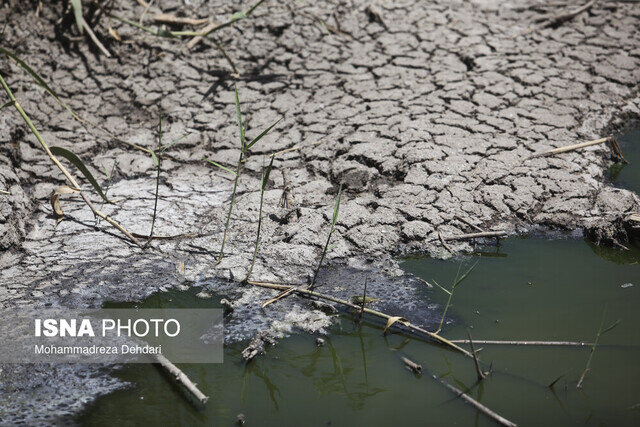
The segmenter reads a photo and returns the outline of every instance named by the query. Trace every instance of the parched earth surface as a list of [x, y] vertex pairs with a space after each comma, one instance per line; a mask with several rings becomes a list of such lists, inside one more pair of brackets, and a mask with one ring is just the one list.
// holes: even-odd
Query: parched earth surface
[[[340, 214], [327, 262], [344, 266], [328, 268], [319, 279], [324, 292], [347, 295], [358, 289], [365, 272], [373, 278], [372, 289], [387, 293], [383, 307], [428, 322], [427, 309], [411, 305], [413, 279], [403, 276], [392, 256], [415, 251], [443, 257], [448, 255], [437, 236], [473, 232], [467, 221], [485, 230], [519, 233], [535, 228], [570, 230], [582, 229], [603, 240], [624, 239], [624, 217], [640, 209], [640, 199], [630, 191], [611, 187], [604, 177], [612, 156], [606, 144], [550, 157], [530, 158], [533, 153], [607, 136], [640, 113], [640, 7], [630, 2], [603, 1], [571, 20], [516, 37], [545, 14], [563, 10], [558, 6], [545, 8], [528, 1], [348, 1], [297, 3], [264, 2], [251, 17], [216, 34], [242, 74], [237, 81], [247, 136], [251, 139], [279, 118], [284, 119], [250, 151], [241, 177], [223, 261], [216, 265], [234, 176], [203, 161], [204, 157], [233, 168], [239, 152], [231, 68], [210, 39], [187, 51], [184, 41], [159, 38], [112, 20], [121, 42], [110, 36], [104, 15], [91, 23], [112, 57], [102, 56], [87, 37], [79, 37], [64, 2], [47, 3], [36, 16], [36, 2], [6, 1], [0, 11], [2, 45], [24, 58], [88, 124], [80, 124], [6, 57], [0, 63], [0, 71], [48, 144], [68, 148], [83, 159], [117, 203], [101, 208], [134, 233], [149, 234], [153, 209], [156, 171], [150, 154], [118, 140], [149, 148], [155, 147], [158, 118], [162, 115], [164, 143], [186, 135], [168, 150], [162, 164], [156, 235], [187, 237], [155, 241], [146, 249], [137, 248], [104, 221], [98, 222], [77, 195], [62, 196], [65, 219], [57, 226], [48, 198], [64, 181], [15, 110], [7, 107], [0, 112], [0, 189], [11, 193], [0, 197], [0, 308], [27, 305], [98, 306], [106, 300], [135, 300], [168, 287], [197, 285], [233, 296], [237, 310], [227, 329], [228, 340], [242, 340], [283, 320], [295, 326], [324, 325], [319, 313], [291, 300], [265, 314], [252, 306], [274, 294], [226, 281], [244, 279], [250, 264], [258, 218], [260, 172], [268, 153], [297, 148], [277, 155], [265, 195], [260, 249], [252, 278], [300, 284], [312, 274], [326, 239], [338, 186], [344, 184]], [[78, 411], [91, 397], [120, 386], [98, 367], [4, 366], [0, 372], [0, 417], [6, 421], [47, 422]], [[161, 1], [162, 12], [225, 21], [234, 10], [227, 1]], [[115, 7], [114, 14], [137, 21], [145, 8], [130, 0]], [[468, 242], [449, 243], [455, 252], [472, 249]], [[148, 25], [159, 10], [152, 6], [145, 18]], [[55, 402], [43, 403], [53, 393], [61, 395]], [[111, 182], [104, 176], [115, 165]]]

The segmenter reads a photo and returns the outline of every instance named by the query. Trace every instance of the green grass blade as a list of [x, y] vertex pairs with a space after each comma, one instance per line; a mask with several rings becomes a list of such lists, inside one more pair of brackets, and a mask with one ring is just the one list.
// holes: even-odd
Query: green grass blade
[[0, 110], [1, 110], [9, 106], [12, 106], [14, 103], [14, 101], [10, 101], [6, 103], [1, 106], [0, 105]]
[[258, 0], [257, 2], [246, 11], [243, 13], [245, 18], [249, 16], [257, 7], [265, 1], [266, 0]]
[[190, 135], [191, 135], [191, 133], [187, 133], [187, 134], [177, 138], [165, 146], [160, 149], [160, 153], [163, 153], [178, 142]]
[[242, 121], [242, 117], [239, 98], [237, 86], [238, 85], [234, 84], [235, 100], [236, 114], [237, 122], [239, 129], [240, 136], [241, 142], [241, 147], [242, 151], [245, 151], [245, 138], [243, 125]]
[[71, 2], [76, 22], [76, 24], [81, 34], [83, 33], [83, 13], [81, 0], [71, 0]]
[[158, 158], [155, 153], [154, 150], [150, 150], [150, 154], [153, 160], [156, 167], [160, 166], [159, 165], [159, 161]]
[[57, 102], [61, 105], [76, 119], [81, 122], [84, 122], [66, 103], [62, 101], [56, 93], [34, 70], [14, 53], [4, 48], [0, 47], [0, 53], [4, 54], [13, 60], [35, 80], [37, 84], [44, 88]]
[[262, 181], [261, 190], [264, 192], [269, 179], [270, 174], [272, 169], [274, 157], [271, 157], [270, 163], [269, 164], [263, 176]]
[[332, 226], [333, 228], [336, 224], [338, 218], [339, 210], [340, 205], [342, 188], [342, 183], [339, 188], [338, 194], [335, 202], [333, 215], [332, 222]]
[[467, 278], [469, 274], [473, 271], [478, 264], [479, 261], [475, 261], [477, 262], [468, 270], [454, 282], [453, 288], [455, 289], [456, 285], [457, 286]]
[[112, 203], [103, 192], [99, 184], [79, 157], [72, 152], [63, 148], [54, 146], [49, 149], [54, 155], [63, 157], [73, 164], [84, 176], [91, 184], [97, 193], [101, 196], [105, 203]]
[[434, 280], [431, 281], [436, 285], [436, 286], [449, 295], [451, 295], [451, 292], [446, 289], [440, 285]]
[[214, 161], [208, 159], [204, 159], [208, 162], [234, 175], [236, 175], [236, 172]]
[[246, 146], [246, 150], [248, 150], [264, 136], [283, 119], [281, 118], [274, 123], [255, 138]]
[[600, 335], [604, 335], [606, 333], [610, 331], [616, 327], [621, 323], [621, 320], [619, 318], [618, 320], [608, 327], [601, 332]]
[[325, 257], [328, 250], [331, 238], [335, 230], [335, 225], [337, 221], [337, 216], [339, 209], [342, 188], [342, 184], [341, 182], [338, 193], [334, 207], [334, 213], [331, 227], [328, 234], [327, 239], [325, 244], [319, 261], [308, 289], [313, 290], [316, 282], [317, 276], [322, 265]]

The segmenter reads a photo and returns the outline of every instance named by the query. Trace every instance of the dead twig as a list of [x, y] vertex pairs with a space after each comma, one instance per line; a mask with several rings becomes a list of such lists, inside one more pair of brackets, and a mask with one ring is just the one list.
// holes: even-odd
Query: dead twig
[[486, 231], [477, 226], [464, 218], [460, 216], [456, 216], [455, 218], [460, 221], [468, 225], [474, 229], [479, 232], [484, 232]]
[[[594, 343], [584, 342], [556, 341], [528, 341], [506, 340], [474, 340], [474, 344], [493, 345], [505, 345], [528, 346], [564, 346], [587, 347], [592, 346]], [[470, 340], [466, 339], [457, 339], [455, 340], [450, 340], [450, 342], [457, 344], [470, 344]]]
[[143, 25], [144, 19], [149, 10], [153, 4], [155, 0], [151, 0], [145, 7], [139, 19], [139, 25]]
[[495, 421], [504, 426], [512, 427], [516, 427], [516, 424], [503, 417], [498, 414], [471, 397], [462, 391], [446, 382], [435, 375], [431, 375], [431, 377], [441, 384], [458, 397], [459, 397], [482, 413], [491, 418]]
[[155, 355], [156, 362], [163, 368], [180, 384], [185, 387], [185, 388], [201, 405], [205, 405], [209, 398], [200, 391], [197, 387], [188, 377], [185, 373], [178, 368], [164, 356], [159, 354], [160, 355]]
[[256, 286], [283, 291], [291, 290], [291, 292], [303, 296], [327, 300], [348, 307], [356, 312], [362, 310], [366, 313], [387, 320], [387, 328], [398, 323], [402, 324], [405, 328], [419, 335], [425, 336], [432, 341], [445, 345], [469, 357], [472, 357], [468, 351], [451, 342], [445, 338], [414, 325], [407, 321], [398, 321], [400, 318], [383, 313], [372, 309], [366, 308], [341, 299], [299, 287], [261, 282], [249, 281], [246, 283]]
[[93, 42], [105, 56], [110, 57], [112, 57], [110, 53], [100, 41], [95, 34], [83, 16], [82, 21], [83, 23], [83, 27], [87, 32], [90, 38]]
[[153, 20], [156, 22], [174, 25], [193, 25], [195, 26], [204, 25], [210, 22], [208, 18], [199, 18], [177, 17], [176, 15], [160, 13], [153, 16]]
[[402, 357], [402, 361], [403, 361], [407, 368], [415, 374], [420, 375], [422, 374], [422, 366], [416, 363], [405, 357]]
[[469, 337], [469, 342], [471, 350], [471, 354], [473, 355], [474, 362], [476, 370], [478, 381], [480, 381], [486, 378], [486, 373], [482, 371], [479, 362], [476, 351], [475, 351], [472, 338], [471, 337], [469, 329], [467, 329], [468, 339]]
[[[204, 36], [196, 36], [191, 39], [185, 46], [186, 50], [190, 50], [203, 40]], [[212, 31], [219, 26], [218, 25], [217, 23], [212, 22], [202, 29], [202, 33], [208, 33]]]
[[576, 16], [588, 10], [593, 7], [598, 0], [591, 0], [583, 5], [575, 9], [554, 14], [543, 20], [545, 21], [538, 25], [531, 27], [524, 31], [520, 32], [513, 36], [513, 38], [517, 38], [517, 37], [535, 32], [547, 27], [551, 26], [558, 25], [564, 22], [572, 19]]
[[279, 300], [291, 294], [295, 291], [296, 287], [292, 287], [282, 292], [275, 297], [268, 300], [266, 302], [262, 304], [261, 308], [263, 308], [263, 309], [270, 304]]
[[567, 146], [558, 148], [543, 152], [534, 154], [524, 160], [526, 160], [534, 158], [545, 157], [575, 150], [591, 146], [602, 144], [608, 142], [612, 137], [606, 137], [586, 142]]
[[366, 300], [367, 287], [368, 281], [368, 277], [369, 276], [365, 277], [364, 289], [363, 294], [361, 308], [358, 317], [358, 322], [362, 319], [364, 312]]
[[444, 248], [451, 253], [453, 253], [453, 251], [446, 242], [442, 235], [440, 231], [438, 229], [437, 233], [440, 241]]
[[499, 237], [506, 236], [508, 233], [505, 231], [489, 231], [487, 232], [483, 232], [463, 234], [454, 236], [445, 236], [444, 239], [445, 241], [456, 240], [466, 240], [478, 238], [493, 237]]

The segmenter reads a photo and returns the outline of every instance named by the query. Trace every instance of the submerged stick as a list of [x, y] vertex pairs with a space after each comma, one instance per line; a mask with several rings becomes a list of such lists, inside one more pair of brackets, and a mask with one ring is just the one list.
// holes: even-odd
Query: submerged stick
[[202, 405], [205, 405], [209, 398], [201, 392], [193, 382], [189, 379], [187, 375], [161, 354], [155, 355], [156, 362], [170, 374], [179, 384], [183, 385], [188, 392]]
[[458, 397], [459, 397], [484, 414], [504, 426], [512, 427], [516, 427], [517, 425], [493, 411], [457, 388], [441, 379], [437, 376], [432, 374], [431, 377], [441, 384]]
[[419, 375], [422, 374], [422, 366], [416, 363], [405, 357], [402, 357], [402, 361], [403, 361], [407, 368], [415, 374]]
[[[542, 346], [566, 346], [585, 347], [592, 346], [594, 343], [584, 342], [556, 341], [528, 341], [506, 340], [473, 340], [473, 343], [487, 345], [499, 345]], [[472, 342], [467, 339], [457, 339], [455, 340], [450, 340], [450, 342], [457, 344], [469, 344]]]
[[480, 366], [476, 351], [474, 347], [473, 341], [471, 337], [469, 329], [467, 329], [467, 332], [472, 355], [473, 355], [474, 362], [476, 370], [478, 381], [480, 381], [486, 378], [486, 373], [482, 371], [481, 367]]
[[[388, 320], [393, 320], [394, 317], [378, 311], [365, 307], [364, 309], [360, 306], [338, 298], [298, 287], [261, 282], [249, 281], [248, 284], [261, 287], [284, 291], [291, 289], [291, 292], [304, 296], [317, 298], [326, 300], [346, 306], [358, 312], [361, 310], [365, 313]], [[413, 332], [427, 337], [431, 340], [445, 345], [469, 357], [472, 357], [468, 351], [462, 348], [443, 337], [407, 322], [393, 322], [400, 323]]]

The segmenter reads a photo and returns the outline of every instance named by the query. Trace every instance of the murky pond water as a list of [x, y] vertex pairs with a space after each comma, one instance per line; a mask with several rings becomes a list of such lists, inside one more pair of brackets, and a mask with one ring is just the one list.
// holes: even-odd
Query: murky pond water
[[[403, 268], [427, 280], [449, 286], [462, 262], [467, 266], [476, 258], [480, 262], [470, 276], [457, 290], [442, 335], [452, 338], [464, 338], [469, 327], [474, 339], [592, 340], [600, 324], [603, 310], [607, 305], [606, 324], [621, 318], [622, 323], [603, 337], [581, 391], [575, 386], [588, 358], [588, 348], [526, 347], [482, 345], [481, 359], [485, 364], [493, 363], [494, 373], [478, 386], [472, 360], [435, 345], [397, 335], [382, 336], [381, 329], [372, 325], [356, 326], [352, 320], [343, 317], [331, 331], [324, 347], [315, 347], [315, 336], [298, 335], [285, 339], [247, 367], [241, 361], [242, 343], [226, 348], [224, 365], [180, 365], [210, 398], [205, 410], [195, 410], [153, 365], [127, 366], [117, 374], [134, 386], [97, 399], [78, 420], [87, 425], [231, 425], [239, 412], [245, 414], [248, 425], [373, 425], [491, 425], [492, 421], [459, 400], [426, 374], [417, 379], [401, 364], [402, 355], [422, 364], [425, 370], [468, 392], [485, 405], [520, 425], [640, 425], [640, 250], [627, 252], [593, 247], [582, 240], [547, 240], [531, 238], [506, 240], [498, 247], [485, 248], [475, 256], [453, 261], [410, 259], [403, 262]], [[218, 303], [194, 297], [197, 291], [156, 294], [142, 306], [203, 307]], [[425, 287], [423, 293], [425, 308], [434, 301], [444, 305], [446, 293]], [[546, 386], [563, 374], [552, 390]]]

